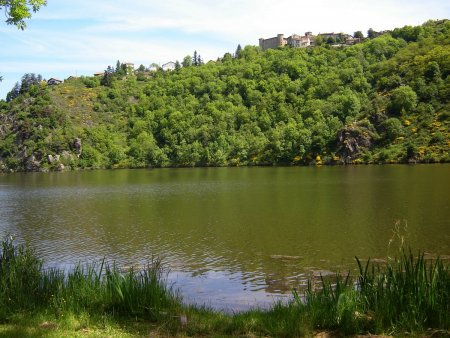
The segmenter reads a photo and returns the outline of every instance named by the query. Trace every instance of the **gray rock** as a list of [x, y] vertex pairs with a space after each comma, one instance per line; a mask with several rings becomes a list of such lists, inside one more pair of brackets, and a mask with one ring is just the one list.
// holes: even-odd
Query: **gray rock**
[[64, 171], [65, 169], [65, 168], [64, 164], [60, 163], [59, 163], [55, 166], [55, 170], [58, 171]]
[[79, 157], [80, 157], [82, 150], [82, 143], [80, 138], [75, 138], [72, 143], [72, 148], [73, 146], [75, 152], [78, 158]]
[[365, 149], [369, 149], [372, 145], [372, 140], [373, 132], [367, 128], [364, 124], [360, 124], [356, 122], [351, 124], [344, 127], [338, 134], [338, 142], [340, 145], [337, 153], [339, 154], [344, 164], [345, 163], [352, 163], [352, 161], [360, 156], [361, 152]]
[[26, 162], [25, 167], [27, 171], [40, 171], [41, 169], [41, 162], [37, 160], [35, 155], [33, 154], [27, 158]]
[[61, 156], [64, 160], [68, 160], [71, 159], [72, 156], [69, 151], [64, 150], [61, 155]]

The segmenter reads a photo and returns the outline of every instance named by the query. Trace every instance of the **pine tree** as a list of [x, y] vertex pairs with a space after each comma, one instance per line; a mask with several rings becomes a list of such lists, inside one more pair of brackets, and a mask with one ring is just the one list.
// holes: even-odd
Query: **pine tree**
[[194, 66], [198, 66], [198, 57], [196, 49], [194, 52], [194, 55], [192, 59], [192, 63]]
[[236, 55], [233, 57], [238, 58], [240, 57], [240, 54], [242, 50], [242, 48], [240, 44], [238, 44], [235, 54]]
[[107, 67], [109, 68], [105, 71], [103, 76], [101, 80], [101, 85], [110, 87], [112, 85], [113, 79], [113, 72], [111, 72], [112, 68], [113, 67]]
[[6, 102], [10, 102], [11, 101], [17, 97], [18, 97], [20, 93], [21, 87], [19, 83], [20, 82], [16, 82], [16, 83], [10, 92], [8, 92], [6, 98]]
[[204, 64], [203, 60], [200, 55], [198, 55], [197, 60], [197, 65], [199, 66]]

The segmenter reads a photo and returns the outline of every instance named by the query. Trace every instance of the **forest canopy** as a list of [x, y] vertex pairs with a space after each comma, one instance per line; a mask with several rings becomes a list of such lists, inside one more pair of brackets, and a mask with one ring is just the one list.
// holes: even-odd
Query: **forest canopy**
[[216, 61], [204, 62], [195, 51], [196, 59], [186, 58], [171, 71], [141, 67], [131, 72], [119, 62], [115, 67], [109, 66], [102, 77], [85, 77], [69, 79], [59, 85], [49, 85], [36, 74], [26, 74], [10, 93], [7, 102], [0, 102], [0, 170], [53, 170], [91, 168], [194, 166], [285, 165], [364, 163], [449, 162], [450, 68], [450, 20], [428, 22], [418, 27], [407, 26], [366, 39], [358, 45], [335, 47], [325, 45], [308, 48], [283, 48], [261, 51], [258, 47], [246, 46], [233, 55], [227, 53]]

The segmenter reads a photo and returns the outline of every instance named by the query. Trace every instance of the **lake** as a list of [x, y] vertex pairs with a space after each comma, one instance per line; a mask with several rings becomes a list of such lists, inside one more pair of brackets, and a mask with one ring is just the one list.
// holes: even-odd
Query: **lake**
[[397, 252], [401, 235], [416, 250], [443, 255], [450, 255], [450, 165], [395, 165], [373, 166], [209, 168], [137, 170], [107, 170], [54, 173], [36, 173], [0, 175], [0, 234], [14, 233], [20, 241], [27, 241], [49, 265], [67, 268], [80, 261], [98, 261], [104, 258], [127, 266], [144, 264], [156, 256], [162, 258], [168, 270], [168, 281], [179, 289], [186, 302], [204, 304], [220, 309], [235, 311], [257, 306], [264, 307], [278, 299], [289, 299], [291, 288], [304, 285], [307, 277], [355, 268], [354, 257], [382, 259]]

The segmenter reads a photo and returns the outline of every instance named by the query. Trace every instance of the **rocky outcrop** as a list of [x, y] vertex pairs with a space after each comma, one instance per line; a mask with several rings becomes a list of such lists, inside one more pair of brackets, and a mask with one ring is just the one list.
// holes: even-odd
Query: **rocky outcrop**
[[25, 159], [25, 167], [26, 171], [42, 171], [41, 168], [41, 161], [33, 154]]
[[72, 147], [74, 151], [78, 158], [80, 157], [82, 150], [82, 146], [81, 139], [79, 138], [75, 138], [72, 143]]
[[357, 159], [358, 159], [363, 151], [369, 149], [373, 146], [373, 142], [376, 137], [376, 132], [372, 125], [366, 120], [355, 122], [344, 127], [338, 134], [338, 141], [339, 147], [337, 153], [342, 163], [347, 164], [353, 163]]

